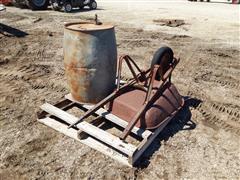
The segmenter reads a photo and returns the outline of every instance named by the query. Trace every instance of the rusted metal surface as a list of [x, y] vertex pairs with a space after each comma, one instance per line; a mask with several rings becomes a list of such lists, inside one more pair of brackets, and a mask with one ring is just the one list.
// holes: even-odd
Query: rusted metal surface
[[[151, 69], [149, 73], [149, 75], [147, 75], [147, 73], [143, 76], [141, 71], [139, 77], [145, 77], [145, 83], [141, 83], [138, 85], [141, 85], [146, 86], [148, 90], [143, 92], [147, 92], [144, 95], [145, 99], [144, 101], [139, 108], [134, 114], [135, 114], [130, 120], [128, 125], [124, 130], [121, 136], [119, 137], [124, 140], [125, 140], [128, 135], [131, 131], [132, 128], [138, 123], [142, 116], [147, 112], [148, 108], [152, 106], [153, 102], [155, 102], [164, 94], [162, 94], [165, 88], [165, 83], [171, 84], [171, 74], [174, 69], [178, 63], [179, 63], [180, 59], [173, 58], [173, 53], [171, 49], [167, 47], [161, 47], [155, 54], [152, 61]], [[143, 128], [153, 129], [157, 127], [164, 121], [168, 118], [171, 118], [176, 112], [178, 110], [182, 107], [180, 106], [172, 112], [168, 114], [168, 116], [160, 121], [160, 117], [156, 115], [158, 114], [154, 114], [152, 115], [156, 117], [151, 122], [150, 118], [145, 119]], [[115, 102], [111, 102], [109, 108], [110, 106], [109, 110], [112, 111], [112, 107], [111, 107], [114, 103]], [[156, 126], [155, 127], [151, 127], [152, 126], [148, 124], [155, 124]], [[140, 96], [135, 96], [135, 99], [139, 99]], [[129, 98], [125, 101], [129, 102]], [[149, 128], [147, 125], [151, 126]], [[136, 80], [136, 82], [140, 82], [138, 81]], [[124, 96], [126, 93], [122, 95]], [[153, 86], [156, 85], [156, 87]], [[134, 77], [134, 72], [133, 75]], [[160, 74], [160, 79], [159, 77]]]
[[[183, 100], [176, 88], [172, 83], [166, 83], [163, 88], [164, 90], [160, 93], [159, 93], [155, 99], [155, 102], [153, 99], [149, 106], [143, 114], [138, 120], [136, 127], [147, 129], [152, 129], [157, 128], [159, 124], [176, 111], [183, 106]], [[144, 105], [146, 94], [147, 93], [139, 89], [133, 88], [129, 88], [128, 91], [114, 99], [111, 103], [111, 113], [129, 122], [131, 122], [134, 117]]]
[[88, 117], [94, 113], [96, 111], [108, 103], [113, 99], [120, 94], [122, 94], [126, 87], [130, 86], [135, 83], [132, 81], [124, 85], [116, 91], [115, 91], [99, 102], [91, 109], [90, 109], [77, 121], [69, 126], [68, 128], [70, 128], [74, 126], [80, 122], [84, 119]]
[[[123, 119], [129, 123], [124, 130], [120, 137], [124, 141], [134, 126], [136, 126], [145, 129], [154, 129], [158, 127], [168, 119], [171, 119], [183, 105], [184, 101], [174, 85], [171, 82], [171, 76], [172, 72], [181, 59], [173, 58], [173, 53], [171, 49], [167, 47], [162, 47], [155, 53], [150, 70], [142, 71], [130, 57], [126, 55], [120, 57], [118, 67], [117, 87], [115, 91], [97, 104], [93, 108], [89, 110], [77, 121], [69, 126], [69, 128], [77, 124], [85, 118], [91, 115], [101, 107], [106, 106], [107, 110], [113, 114]], [[133, 76], [133, 78], [123, 86], [120, 86], [120, 81], [122, 65], [125, 61]], [[138, 73], [135, 72], [136, 69]]]
[[70, 89], [72, 96], [78, 101], [85, 103], [97, 103], [106, 97], [113, 92], [115, 85], [116, 74], [117, 54], [115, 34], [113, 26], [109, 25], [101, 24], [103, 25], [97, 25], [85, 22], [79, 23], [69, 23], [65, 24], [64, 37], [64, 60], [65, 72], [67, 79], [68, 85]]

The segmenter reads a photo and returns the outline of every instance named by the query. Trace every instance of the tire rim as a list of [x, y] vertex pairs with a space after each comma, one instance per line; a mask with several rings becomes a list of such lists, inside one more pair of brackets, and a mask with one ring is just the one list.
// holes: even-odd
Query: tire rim
[[96, 9], [97, 5], [96, 2], [92, 2], [92, 8], [95, 9]]
[[65, 8], [67, 12], [70, 12], [72, 8], [73, 7], [69, 4], [65, 5]]
[[35, 6], [40, 7], [44, 6], [46, 2], [46, 0], [34, 0], [32, 1]]

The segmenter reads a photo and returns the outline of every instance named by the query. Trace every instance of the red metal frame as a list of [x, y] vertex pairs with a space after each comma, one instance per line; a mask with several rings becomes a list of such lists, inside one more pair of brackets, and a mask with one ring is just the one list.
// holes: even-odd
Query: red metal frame
[[[143, 105], [138, 112], [127, 126], [124, 130], [120, 137], [124, 141], [138, 121], [140, 116], [145, 112], [147, 107], [149, 106], [149, 102], [153, 99], [155, 98], [155, 97], [169, 79], [170, 82], [171, 74], [172, 72], [178, 63], [179, 63], [180, 59], [178, 59], [174, 58], [172, 64], [170, 64], [169, 68], [160, 79], [160, 82], [156, 91], [152, 91], [153, 85], [155, 78], [161, 67], [162, 66], [157, 64], [145, 71], [142, 71], [137, 65], [128, 55], [124, 55], [119, 58], [117, 80], [117, 86], [116, 90], [104, 99], [98, 103], [91, 109], [86, 112], [79, 120], [69, 126], [68, 128], [70, 128], [76, 125], [84, 119], [88, 117], [115, 98], [120, 95], [125, 91], [123, 90], [130, 87], [130, 86], [143, 89], [143, 90], [147, 92], [146, 94], [145, 101]], [[123, 62], [127, 62], [126, 63], [131, 72], [133, 76], [133, 78], [131, 79], [125, 84], [121, 86], [120, 83], [122, 67]], [[138, 72], [139, 73], [136, 73], [133, 67], [133, 65]]]

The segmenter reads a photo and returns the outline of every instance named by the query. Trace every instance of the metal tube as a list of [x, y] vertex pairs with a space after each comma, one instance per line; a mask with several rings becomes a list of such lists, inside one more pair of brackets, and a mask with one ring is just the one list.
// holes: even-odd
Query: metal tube
[[[151, 77], [150, 83], [148, 89], [148, 94], [147, 92], [146, 100], [144, 104], [141, 108], [128, 125], [124, 130], [120, 137], [120, 139], [125, 140], [127, 136], [128, 136], [132, 129], [136, 124], [141, 116], [145, 111], [149, 104], [150, 99], [149, 101], [150, 94], [149, 96], [152, 87], [151, 87], [155, 78], [157, 70], [156, 68], [157, 68], [161, 67], [158, 65], [153, 67], [155, 68], [152, 70], [151, 70], [150, 74], [153, 74], [149, 76]], [[158, 89], [151, 98], [151, 99], [155, 98], [155, 97], [165, 83], [167, 79], [168, 78], [170, 77], [172, 72], [180, 60], [181, 59], [176, 59], [173, 64], [171, 68], [165, 73], [162, 79], [162, 83], [160, 85]]]
[[121, 90], [128, 86], [132, 83], [134, 83], [133, 81], [124, 85], [118, 90], [115, 91], [108, 96], [98, 103], [91, 109], [88, 110], [79, 120], [68, 126], [68, 128], [70, 128], [76, 125], [84, 119], [88, 117], [96, 111], [106, 104], [117, 95], [119, 94]]

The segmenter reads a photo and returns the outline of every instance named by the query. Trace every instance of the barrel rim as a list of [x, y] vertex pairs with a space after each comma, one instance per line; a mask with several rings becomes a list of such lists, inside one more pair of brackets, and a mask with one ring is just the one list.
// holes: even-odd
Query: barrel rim
[[95, 25], [94, 24], [93, 22], [82, 21], [80, 22], [74, 22], [64, 23], [64, 25], [65, 29], [72, 30], [72, 31], [85, 32], [99, 31], [104, 30], [112, 29], [116, 26], [110, 24], [106, 24], [96, 25], [99, 26], [103, 26], [102, 28], [96, 29], [75, 29], [68, 26], [79, 24], [91, 24]]

